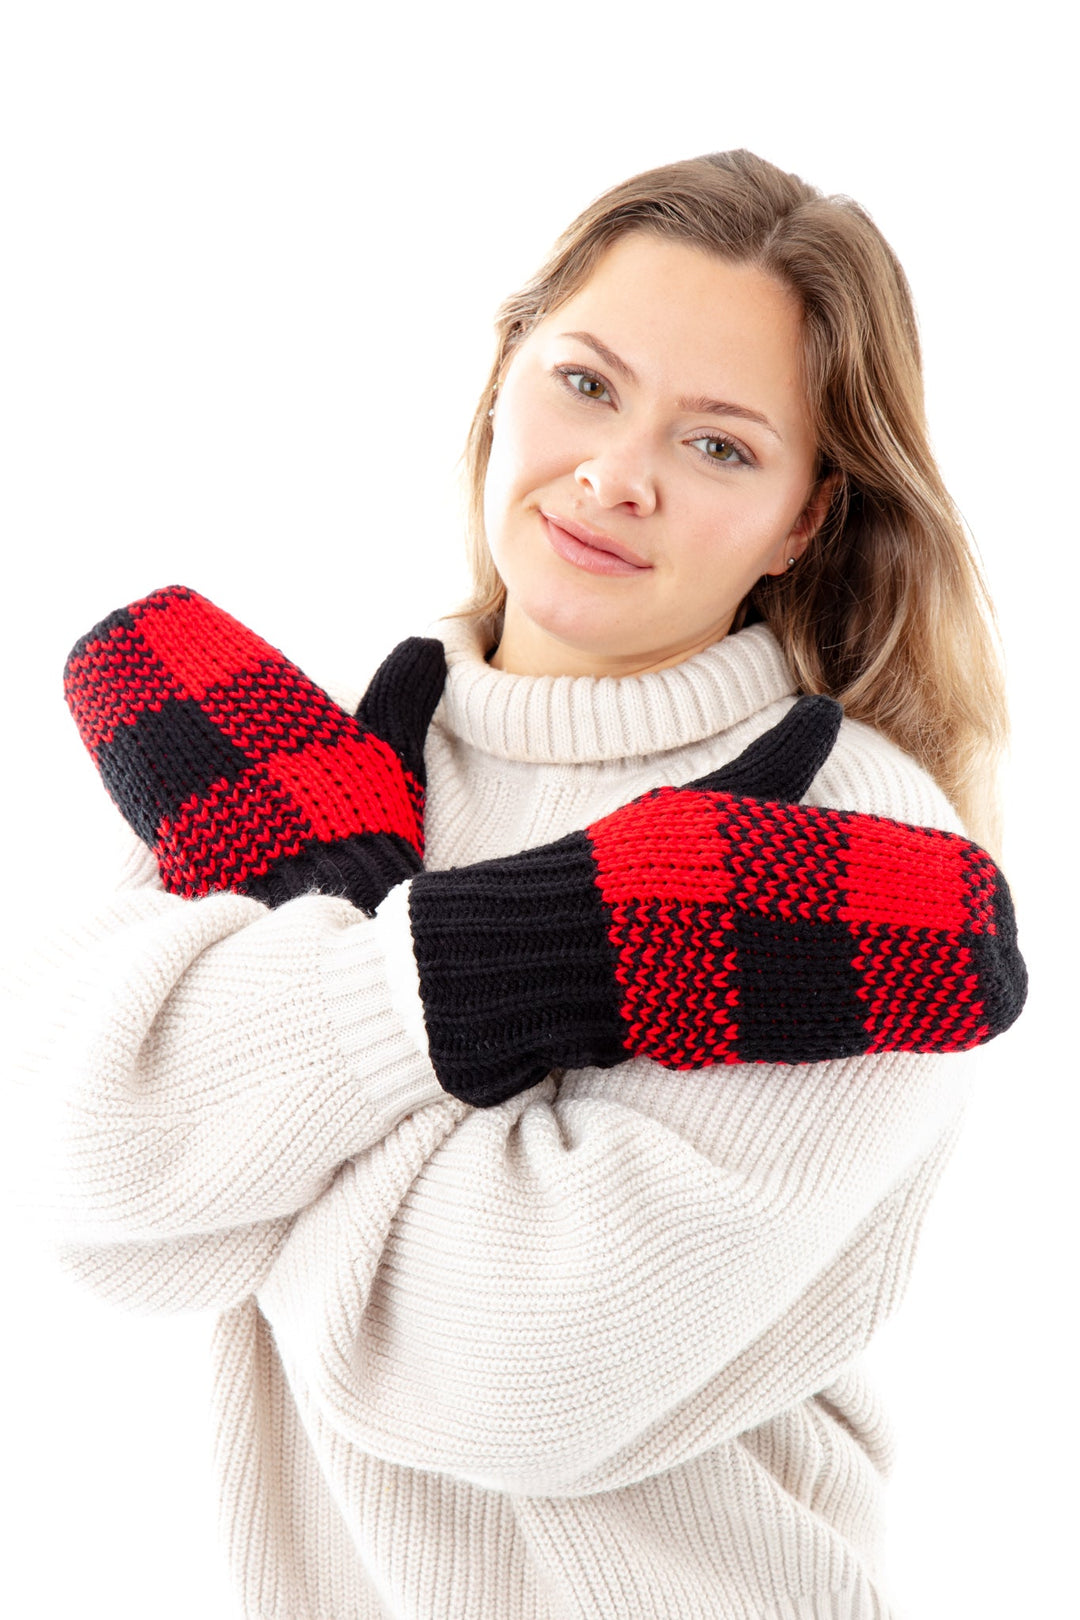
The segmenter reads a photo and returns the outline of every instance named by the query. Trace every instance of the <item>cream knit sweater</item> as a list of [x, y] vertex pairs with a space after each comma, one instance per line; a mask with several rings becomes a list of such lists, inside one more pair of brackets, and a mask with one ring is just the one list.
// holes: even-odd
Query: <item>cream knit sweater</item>
[[[424, 1051], [407, 973], [400, 904], [368, 921], [343, 901], [311, 895], [274, 911], [230, 893], [190, 902], [163, 893], [145, 851], [106, 908], [56, 950], [52, 1000], [61, 1038], [53, 1064], [63, 1263], [97, 1293], [136, 1310], [214, 1309], [217, 1460], [224, 1535], [248, 1620], [884, 1620], [890, 1613], [879, 1586], [879, 1499], [891, 1441], [856, 1358], [903, 1290], [923, 1212], [951, 1144], [970, 1071], [969, 1057], [887, 1054], [798, 1067], [748, 1065], [675, 1073], [640, 1058], [613, 1069], [561, 1073], [494, 1109], [474, 1110], [440, 1090]], [[628, 680], [514, 677], [489, 668], [467, 623], [444, 621], [450, 676], [428, 740], [428, 866], [440, 869], [559, 838], [656, 784], [686, 782], [733, 757], [789, 707], [795, 685], [774, 637], [757, 625], [668, 670]], [[920, 768], [866, 726], [848, 720], [807, 801], [959, 830], [951, 808]]]

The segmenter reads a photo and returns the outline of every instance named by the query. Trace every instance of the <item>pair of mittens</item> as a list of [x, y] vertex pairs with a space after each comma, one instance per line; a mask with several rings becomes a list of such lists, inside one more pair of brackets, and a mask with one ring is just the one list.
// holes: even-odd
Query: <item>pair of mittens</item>
[[1027, 982], [1007, 884], [985, 850], [954, 834], [798, 803], [834, 745], [842, 710], [828, 697], [804, 698], [736, 760], [689, 786], [657, 788], [573, 835], [515, 855], [440, 872], [423, 872], [424, 740], [446, 676], [442, 643], [415, 638], [401, 644], [379, 668], [355, 716], [348, 716], [279, 652], [198, 594], [173, 586], [110, 615], [74, 647], [65, 670], [66, 695], [84, 740], [122, 814], [155, 852], [166, 889], [189, 898], [228, 888], [275, 905], [312, 890], [344, 895], [370, 916], [390, 889], [409, 879], [408, 914], [431, 1060], [444, 1090], [475, 1106], [493, 1106], [560, 1068], [615, 1065], [639, 1054], [676, 1069], [743, 1062], [804, 1063], [888, 1050], [959, 1051], [980, 1044], [1010, 1026], [1023, 1006]]

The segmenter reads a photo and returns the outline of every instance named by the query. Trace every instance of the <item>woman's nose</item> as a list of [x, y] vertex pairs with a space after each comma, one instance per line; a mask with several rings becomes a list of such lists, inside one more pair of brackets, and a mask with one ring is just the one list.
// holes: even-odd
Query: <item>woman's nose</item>
[[612, 508], [624, 503], [633, 505], [639, 515], [647, 515], [655, 509], [657, 496], [652, 454], [640, 434], [615, 435], [589, 458], [579, 463], [574, 472], [575, 483], [589, 491], [599, 507]]

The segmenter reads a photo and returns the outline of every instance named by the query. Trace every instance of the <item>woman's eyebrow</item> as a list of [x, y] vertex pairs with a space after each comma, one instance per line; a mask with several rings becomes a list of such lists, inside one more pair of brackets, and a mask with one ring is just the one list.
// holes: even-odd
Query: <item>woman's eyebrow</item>
[[[679, 410], [708, 415], [726, 415], [752, 421], [762, 426], [771, 433], [782, 443], [782, 436], [766, 416], [752, 409], [727, 401], [722, 401], [703, 396], [687, 396], [676, 400]], [[631, 384], [638, 383], [637, 375], [630, 366], [594, 335], [583, 331], [563, 332], [560, 337], [578, 340], [588, 346], [613, 370]]]

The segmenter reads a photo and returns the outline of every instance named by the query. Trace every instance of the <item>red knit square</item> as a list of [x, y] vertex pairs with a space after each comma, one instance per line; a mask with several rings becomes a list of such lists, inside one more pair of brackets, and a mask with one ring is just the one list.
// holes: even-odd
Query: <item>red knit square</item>
[[318, 839], [325, 840], [371, 831], [395, 833], [415, 843], [418, 836], [415, 807], [402, 776], [398, 759], [389, 745], [373, 735], [345, 734], [328, 744], [313, 743], [299, 751], [273, 754], [265, 762], [267, 769], [286, 789]]
[[705, 903], [725, 901], [733, 886], [727, 862], [730, 852], [718, 830], [717, 800], [726, 796], [687, 792], [665, 787], [593, 823], [588, 831], [598, 871], [597, 885], [606, 904], [613, 906], [651, 898]]
[[973, 928], [971, 897], [973, 872], [972, 847], [959, 839], [935, 830], [907, 826], [882, 819], [849, 817], [846, 832], [847, 845], [840, 882], [846, 894], [838, 915], [842, 920], [959, 933]]
[[139, 628], [152, 651], [183, 684], [190, 696], [201, 702], [209, 686], [232, 684], [241, 672], [254, 670], [266, 662], [281, 663], [281, 656], [270, 644], [220, 609], [194, 593], [183, 594], [172, 588], [148, 597], [135, 609]]

